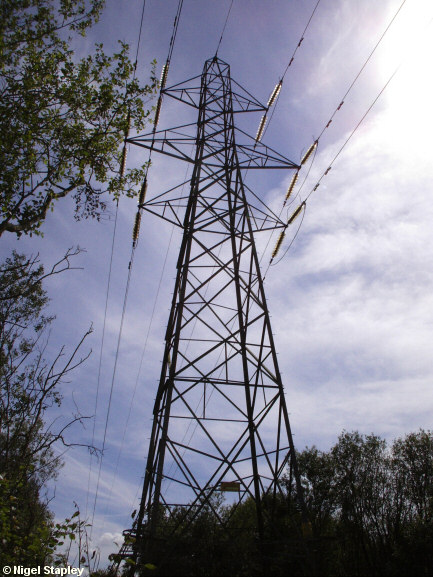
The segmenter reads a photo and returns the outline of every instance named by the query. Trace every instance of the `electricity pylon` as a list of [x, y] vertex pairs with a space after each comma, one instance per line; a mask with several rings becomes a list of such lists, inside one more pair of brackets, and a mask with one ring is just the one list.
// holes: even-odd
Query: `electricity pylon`
[[[231, 79], [229, 66], [216, 57], [206, 61], [202, 75], [161, 91], [162, 95], [172, 97], [198, 110], [198, 122], [129, 139], [131, 143], [189, 162], [193, 166], [188, 196], [182, 196], [182, 184], [149, 200], [141, 199], [140, 207], [184, 229], [177, 264], [177, 274], [166, 334], [161, 374], [154, 407], [154, 415], [140, 508], [121, 553], [140, 563], [149, 544], [160, 537], [161, 516], [165, 514], [164, 528], [174, 532], [190, 522], [206, 507], [223, 526], [226, 521], [222, 519], [212, 497], [219, 491], [236, 493], [233, 508], [249, 499], [255, 503], [256, 531], [261, 540], [272, 521], [272, 507], [264, 509], [263, 502], [275, 501], [283, 495], [281, 475], [288, 468], [301, 494], [294, 447], [254, 236], [259, 231], [284, 228], [284, 223], [244, 184], [242, 170], [281, 169], [298, 170], [299, 166], [260, 142], [265, 120], [260, 123], [259, 132], [255, 138], [236, 128], [235, 114], [261, 111], [266, 119], [268, 109]], [[183, 221], [178, 215], [180, 207], [185, 208]]]

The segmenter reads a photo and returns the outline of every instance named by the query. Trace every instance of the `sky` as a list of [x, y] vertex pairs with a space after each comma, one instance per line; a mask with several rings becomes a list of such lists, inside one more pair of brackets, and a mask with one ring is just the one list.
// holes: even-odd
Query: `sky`
[[[301, 227], [290, 227], [277, 263], [267, 270], [265, 286], [295, 444], [299, 450], [312, 445], [327, 451], [344, 429], [377, 434], [390, 440], [421, 428], [432, 429], [433, 239], [431, 136], [433, 129], [431, 64], [433, 7], [429, 0], [407, 0], [337, 112], [333, 114], [403, 1], [399, 0], [321, 0], [287, 74], [263, 142], [297, 163], [331, 118], [312, 161], [302, 170], [296, 200], [309, 199]], [[102, 560], [121, 543], [121, 530], [130, 527], [142, 482], [153, 407], [174, 280], [180, 233], [150, 214], [144, 214], [138, 247], [135, 253], [120, 345], [118, 339], [131, 249], [136, 200], [120, 200], [106, 317], [107, 283], [115, 214], [114, 204], [101, 221], [74, 222], [72, 201], [62, 201], [44, 222], [44, 238], [2, 238], [0, 251], [4, 257], [14, 248], [27, 254], [38, 254], [47, 266], [76, 244], [86, 250], [76, 258], [77, 269], [55, 277], [46, 286], [51, 298], [50, 310], [57, 315], [50, 342], [53, 351], [64, 343], [70, 351], [92, 323], [93, 331], [82, 352], [92, 349], [91, 357], [64, 386], [64, 415], [78, 407], [83, 414], [93, 415], [100, 368], [94, 444], [102, 447], [110, 387], [113, 393], [92, 532], [93, 545], [100, 547]], [[287, 66], [318, 0], [234, 0], [218, 55], [230, 65], [232, 77], [264, 104]], [[215, 54], [231, 0], [184, 0], [167, 86], [200, 74], [205, 60]], [[67, 451], [51, 505], [59, 519], [72, 512], [74, 500], [91, 519], [100, 465], [81, 449]], [[99, 23], [75, 45], [77, 55], [85, 55], [101, 40], [107, 50], [115, 50], [117, 39], [128, 42], [135, 57], [142, 5], [141, 0], [109, 0]], [[145, 83], [154, 58], [159, 75], [167, 55], [178, 0], [146, 0], [137, 76]], [[247, 174], [247, 184], [273, 208], [279, 211], [292, 174], [276, 171], [255, 177]], [[149, 196], [165, 190], [185, 178], [185, 166], [153, 156], [149, 177]], [[181, 121], [178, 108], [164, 98], [159, 129], [195, 120], [187, 106]], [[74, 441], [89, 443], [93, 437], [93, 421], [74, 431]], [[131, 146], [128, 156], [128, 167], [147, 160], [146, 152]], [[261, 117], [247, 114], [245, 129], [254, 135]], [[265, 270], [275, 241], [273, 236], [262, 260]], [[353, 134], [355, 128], [383, 89], [382, 94]], [[269, 237], [256, 239], [261, 252]], [[104, 347], [100, 352], [105, 318]]]

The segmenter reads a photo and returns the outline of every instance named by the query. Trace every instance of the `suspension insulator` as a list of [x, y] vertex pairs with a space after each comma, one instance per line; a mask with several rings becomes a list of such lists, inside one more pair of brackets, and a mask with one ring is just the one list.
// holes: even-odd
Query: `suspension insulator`
[[126, 129], [124, 133], [125, 135], [125, 139], [127, 139], [129, 135], [131, 124], [131, 115], [130, 110], [128, 110], [127, 119], [127, 124]]
[[305, 163], [311, 155], [317, 146], [318, 142], [317, 139], [310, 147], [305, 154], [301, 161], [301, 165], [305, 164]]
[[282, 231], [278, 239], [272, 254], [272, 259], [274, 259], [278, 253], [285, 236], [285, 231]]
[[139, 196], [139, 197], [138, 203], [140, 207], [144, 202], [146, 196], [147, 188], [147, 178], [145, 178], [142, 185]]
[[293, 222], [297, 217], [305, 206], [306, 205], [305, 200], [294, 212], [288, 221], [287, 226], [293, 223]]
[[162, 69], [160, 83], [160, 90], [163, 90], [166, 84], [166, 80], [167, 80], [169, 66], [168, 61], [163, 67]]
[[160, 96], [158, 100], [155, 114], [154, 125], [154, 130], [155, 130], [159, 121], [160, 112], [161, 110], [162, 100], [162, 96]]
[[288, 189], [287, 192], [285, 199], [285, 201], [286, 203], [292, 193], [298, 179], [299, 174], [300, 173], [296, 172], [293, 177]]
[[277, 98], [282, 87], [282, 80], [280, 80], [278, 84], [275, 87], [269, 99], [267, 104], [267, 108], [270, 108], [274, 103]]
[[267, 118], [265, 113], [265, 115], [263, 115], [259, 125], [255, 139], [256, 142], [259, 142], [261, 140], [264, 130]]
[[140, 229], [141, 219], [141, 213], [139, 210], [136, 215], [133, 231], [133, 243], [135, 244], [138, 239]]
[[121, 178], [124, 176], [126, 165], [127, 151], [127, 147], [126, 142], [125, 142], [123, 147], [119, 173]]

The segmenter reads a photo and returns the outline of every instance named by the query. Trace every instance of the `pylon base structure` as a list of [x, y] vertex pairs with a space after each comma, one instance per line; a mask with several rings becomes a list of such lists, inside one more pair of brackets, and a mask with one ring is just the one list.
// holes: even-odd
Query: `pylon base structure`
[[[244, 112], [267, 112], [267, 108], [231, 79], [229, 65], [216, 57], [206, 61], [202, 75], [163, 90], [163, 95], [172, 97], [198, 110], [198, 122], [129, 139], [130, 143], [190, 162], [192, 167], [188, 196], [181, 194], [183, 184], [144, 203], [139, 207], [183, 228], [173, 299], [166, 332], [161, 374], [154, 407], [154, 415], [140, 508], [132, 529], [127, 532], [121, 555], [130, 558], [134, 567], [142, 567], [147, 563], [161, 564], [175, 539], [188, 532], [197, 520], [206, 515], [221, 530], [236, 536], [239, 511], [244, 507], [252, 507], [253, 531], [259, 543], [269, 539], [275, 524], [275, 514], [288, 499], [282, 476], [286, 472], [293, 479], [302, 505], [301, 490], [288, 414], [255, 242], [255, 234], [260, 231], [283, 228], [285, 224], [245, 185], [242, 173], [246, 169], [276, 169], [297, 170], [299, 166], [234, 126], [235, 115]], [[183, 221], [179, 215], [179, 207], [184, 208]]]

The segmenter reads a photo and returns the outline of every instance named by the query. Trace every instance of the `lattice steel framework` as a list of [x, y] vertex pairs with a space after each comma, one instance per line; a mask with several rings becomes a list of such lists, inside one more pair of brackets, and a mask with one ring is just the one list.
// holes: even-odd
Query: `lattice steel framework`
[[[281, 228], [285, 225], [243, 182], [242, 169], [299, 169], [296, 164], [235, 127], [235, 113], [266, 111], [268, 109], [231, 79], [229, 66], [216, 57], [206, 61], [202, 75], [166, 89], [162, 93], [197, 109], [199, 118], [196, 123], [133, 138], [128, 142], [193, 163], [189, 196], [181, 196], [182, 185], [144, 202], [141, 207], [183, 228], [183, 236], [177, 264], [177, 275], [165, 340], [165, 348], [159, 385], [154, 406], [154, 417], [140, 508], [132, 532], [134, 539], [122, 549], [139, 563], [146, 544], [157, 535], [161, 509], [168, 515], [175, 508], [183, 507], [189, 521], [206, 506], [223, 525], [212, 499], [213, 493], [229, 488], [235, 491], [237, 503], [250, 498], [255, 502], [258, 534], [261, 538], [270, 519], [264, 517], [262, 500], [282, 493], [281, 476], [287, 466], [299, 484], [288, 415], [254, 238], [257, 231]], [[179, 216], [179, 206], [185, 207], [183, 222]], [[195, 144], [195, 153], [191, 155], [191, 144]]]

